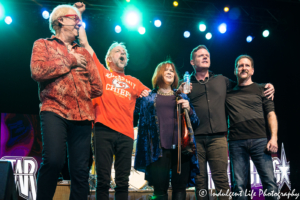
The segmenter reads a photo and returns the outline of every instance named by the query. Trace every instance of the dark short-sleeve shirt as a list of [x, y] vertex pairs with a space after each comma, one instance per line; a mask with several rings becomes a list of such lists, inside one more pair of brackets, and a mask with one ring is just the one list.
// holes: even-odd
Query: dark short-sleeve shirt
[[265, 97], [264, 92], [264, 85], [255, 83], [253, 83], [247, 86], [237, 86], [227, 93], [226, 102], [226, 111], [228, 115], [228, 123], [229, 129], [228, 140], [235, 140], [250, 139], [265, 138], [267, 137], [266, 132], [265, 117], [269, 112], [274, 111], [274, 102]]

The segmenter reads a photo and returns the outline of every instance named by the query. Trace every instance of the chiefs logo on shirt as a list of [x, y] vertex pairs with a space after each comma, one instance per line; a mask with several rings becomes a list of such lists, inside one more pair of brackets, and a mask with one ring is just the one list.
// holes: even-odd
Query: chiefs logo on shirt
[[113, 79], [113, 81], [112, 82], [115, 87], [116, 88], [125, 89], [129, 88], [128, 84], [126, 82], [118, 81], [117, 79]]

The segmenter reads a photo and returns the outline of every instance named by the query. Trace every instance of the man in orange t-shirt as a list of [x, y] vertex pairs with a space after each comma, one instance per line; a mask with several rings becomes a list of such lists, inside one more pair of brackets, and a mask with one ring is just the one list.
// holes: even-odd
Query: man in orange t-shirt
[[[150, 90], [137, 79], [131, 76], [124, 74], [124, 70], [127, 65], [128, 59], [128, 54], [125, 46], [121, 43], [114, 42], [109, 48], [105, 59], [108, 70], [100, 63], [96, 55], [87, 40], [87, 37], [84, 29], [80, 28], [79, 40], [81, 45], [88, 50], [93, 57], [99, 72], [103, 85], [103, 95], [99, 98], [92, 99], [96, 115], [95, 124], [95, 135], [94, 141], [96, 164], [97, 177], [96, 200], [109, 200], [109, 193], [111, 173], [111, 169], [113, 160], [113, 155], [115, 155], [115, 178], [116, 182], [115, 195], [115, 200], [123, 200], [128, 199], [128, 184], [131, 167], [131, 160], [132, 154], [134, 133], [133, 126], [133, 116], [136, 99], [143, 96], [148, 96]], [[86, 9], [84, 3], [76, 3], [75, 5], [81, 13]]]

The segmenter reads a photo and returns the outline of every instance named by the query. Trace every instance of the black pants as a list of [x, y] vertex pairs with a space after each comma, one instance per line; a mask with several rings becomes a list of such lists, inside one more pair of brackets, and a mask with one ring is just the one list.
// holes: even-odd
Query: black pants
[[39, 170], [37, 182], [37, 200], [52, 200], [57, 185], [57, 181], [65, 160], [66, 148], [68, 151], [68, 158], [71, 183], [71, 190], [70, 199], [73, 200], [86, 200], [89, 190], [88, 177], [89, 179], [89, 170], [88, 165], [90, 153], [91, 129], [91, 121], [73, 121], [67, 120], [52, 112], [44, 111], [40, 113], [41, 122], [42, 138], [43, 142], [42, 161], [41, 166]]
[[94, 141], [96, 164], [97, 179], [96, 198], [98, 200], [109, 200], [109, 192], [111, 175], [111, 171], [113, 160], [113, 155], [115, 155], [115, 161], [114, 165], [115, 171], [115, 181], [116, 185], [115, 192], [115, 200], [124, 200], [128, 199], [128, 186], [130, 172], [131, 168], [131, 164], [133, 145], [133, 139], [109, 128], [109, 127], [99, 123], [96, 123], [95, 128], [95, 135]]
[[[198, 159], [200, 170], [200, 174], [196, 176], [196, 199], [207, 200], [209, 199], [208, 186], [208, 182], [207, 163], [209, 164], [213, 181], [214, 181], [216, 191], [226, 194], [227, 191], [230, 192], [227, 170], [228, 166], [228, 157], [227, 142], [226, 138], [223, 133], [223, 135], [201, 136], [195, 136], [197, 148]], [[225, 195], [223, 197], [222, 195], [217, 198], [221, 200], [229, 199], [229, 197]], [[203, 193], [199, 195], [199, 191]], [[206, 195], [205, 193], [203, 190], [206, 190]]]
[[170, 170], [172, 170], [172, 176], [171, 181], [173, 193], [180, 192], [185, 192], [187, 184], [189, 179], [190, 169], [190, 157], [182, 154], [181, 170], [181, 174], [177, 174], [177, 167], [178, 151], [177, 149], [173, 150], [169, 149], [163, 149], [163, 156], [156, 161], [152, 163], [147, 167], [148, 175], [150, 177], [149, 184], [154, 186], [154, 195], [166, 195], [169, 187], [170, 174]]

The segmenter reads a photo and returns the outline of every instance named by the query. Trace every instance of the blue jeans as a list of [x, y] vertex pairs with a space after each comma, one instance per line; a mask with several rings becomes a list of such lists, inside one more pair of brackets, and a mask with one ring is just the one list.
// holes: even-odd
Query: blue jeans
[[[244, 193], [245, 189], [246, 189], [249, 178], [250, 161], [249, 156], [250, 156], [256, 168], [261, 180], [263, 187], [263, 191], [267, 190], [267, 193], [275, 192], [273, 193], [278, 193], [278, 188], [276, 183], [271, 154], [265, 153], [265, 149], [267, 144], [267, 138], [261, 138], [259, 139], [253, 139], [239, 140], [229, 141], [229, 151], [231, 166], [233, 176], [232, 184], [233, 192], [238, 193], [242, 192], [243, 195], [239, 196], [233, 197], [233, 199], [246, 200], [247, 198]], [[265, 198], [266, 200], [277, 199], [277, 196], [266, 196]]]

